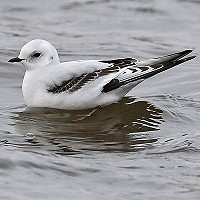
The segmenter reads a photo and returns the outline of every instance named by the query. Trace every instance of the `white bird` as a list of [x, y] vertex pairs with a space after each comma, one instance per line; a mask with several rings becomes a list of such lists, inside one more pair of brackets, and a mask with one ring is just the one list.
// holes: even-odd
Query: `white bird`
[[22, 88], [23, 95], [25, 102], [28, 107], [46, 107], [70, 110], [77, 110], [97, 107], [110, 104], [118, 101], [123, 97], [134, 87], [146, 79], [182, 63], [194, 58], [196, 56], [184, 57], [193, 51], [191, 50], [187, 50], [169, 55], [155, 58], [144, 61], [139, 61], [133, 58], [125, 58], [113, 60], [98, 60], [76, 61], [60, 63], [57, 51], [49, 42], [40, 39], [36, 39], [29, 42], [23, 46], [18, 57], [10, 59], [8, 62], [21, 62], [24, 66], [26, 70], [23, 81]]

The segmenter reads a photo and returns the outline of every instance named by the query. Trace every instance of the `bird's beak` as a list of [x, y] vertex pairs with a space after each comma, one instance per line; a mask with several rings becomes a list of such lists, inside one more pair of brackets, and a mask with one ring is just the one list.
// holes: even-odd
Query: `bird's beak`
[[13, 58], [7, 61], [12, 63], [15, 62], [21, 62], [21, 61], [26, 59], [22, 59], [17, 57], [15, 58]]

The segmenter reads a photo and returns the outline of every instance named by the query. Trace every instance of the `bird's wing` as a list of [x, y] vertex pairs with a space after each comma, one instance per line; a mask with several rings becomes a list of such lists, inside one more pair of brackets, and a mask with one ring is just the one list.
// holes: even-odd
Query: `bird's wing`
[[[53, 84], [47, 85], [47, 92], [51, 93], [56, 94], [64, 92], [72, 93], [79, 90], [80, 89], [88, 83], [95, 80], [99, 78], [107, 75], [116, 73], [117, 75], [120, 70], [121, 70], [128, 67], [132, 67], [136, 66], [136, 64], [137, 60], [132, 58], [122, 58], [124, 59], [108, 60], [102, 61], [98, 61], [99, 65], [99, 69], [98, 67], [93, 68], [89, 70], [84, 67], [87, 67], [85, 64], [81, 68], [81, 61], [79, 64], [80, 69], [78, 73], [73, 73], [72, 77], [67, 79], [63, 78], [62, 82], [56, 83], [54, 82]], [[92, 63], [93, 62], [88, 63], [88, 64], [88, 68], [90, 64], [91, 67]]]
[[173, 67], [187, 61], [192, 59], [196, 57], [195, 56], [187, 57], [184, 57], [193, 51], [191, 50], [186, 50], [181, 52], [180, 52], [161, 57], [156, 58], [145, 61], [139, 62], [138, 61], [137, 66], [131, 67], [127, 67], [123, 72], [119, 74], [103, 86], [102, 92], [106, 93], [126, 85], [130, 83], [133, 83], [133, 85], [136, 85], [144, 80], [157, 74]]
[[[47, 86], [47, 92], [54, 94], [64, 93], [62, 92], [72, 93], [77, 91], [89, 83], [96, 80], [101, 77], [108, 75], [113, 74], [108, 82], [103, 86], [101, 92], [106, 93], [125, 85], [130, 84], [128, 83], [133, 83], [133, 86], [136, 85], [144, 80], [157, 74], [189, 60], [193, 59], [196, 56], [184, 57], [193, 51], [192, 50], [187, 50], [173, 54], [144, 61], [139, 62], [133, 58], [127, 58], [121, 59], [100, 61], [79, 63], [76, 69], [76, 72], [73, 72], [71, 77], [65, 78], [64, 75], [62, 81], [51, 84]], [[89, 67], [94, 64], [98, 66], [93, 67]]]

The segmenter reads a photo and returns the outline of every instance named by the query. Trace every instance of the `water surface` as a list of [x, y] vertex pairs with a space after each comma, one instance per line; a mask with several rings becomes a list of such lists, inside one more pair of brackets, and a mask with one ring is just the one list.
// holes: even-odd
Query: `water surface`
[[[199, 60], [200, 32], [200, 2], [187, 0], [163, 1], [153, 0], [149, 1], [113, 0], [47, 1], [15, 1], [11, 2], [1, 1], [0, 24], [0, 35], [1, 39], [0, 52], [0, 175], [0, 199], [18, 199], [22, 200], [33, 199], [159, 199], [200, 199], [200, 185], [199, 181], [200, 173], [200, 79]], [[21, 88], [24, 71], [23, 66], [8, 64], [7, 60], [18, 55], [21, 46], [30, 40], [36, 38], [47, 39], [58, 49], [61, 61], [67, 61], [81, 59], [112, 59], [132, 56], [140, 60], [159, 56], [185, 49], [192, 48], [197, 58], [154, 77], [144, 82], [135, 88], [124, 98], [120, 102], [100, 108], [89, 116], [91, 110], [77, 111], [70, 111], [42, 108], [27, 108], [22, 97]]]

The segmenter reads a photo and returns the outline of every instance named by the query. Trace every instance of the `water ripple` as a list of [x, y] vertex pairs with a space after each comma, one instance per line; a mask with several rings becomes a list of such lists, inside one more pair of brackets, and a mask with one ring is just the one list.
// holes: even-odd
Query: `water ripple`
[[100, 108], [90, 116], [88, 114], [92, 110], [78, 111], [67, 111], [52, 109], [27, 109], [24, 111], [19, 113], [17, 112], [13, 115], [11, 117], [14, 122], [13, 127], [15, 131], [15, 136], [13, 133], [2, 136], [2, 140], [6, 140], [8, 143], [18, 147], [28, 149], [41, 147], [46, 148], [53, 152], [61, 154], [70, 154], [88, 151], [118, 151], [135, 151], [138, 147], [139, 144], [144, 149], [147, 143], [154, 143], [158, 139], [149, 137], [145, 139], [143, 136], [139, 137], [134, 137], [134, 134], [140, 135], [140, 133], [159, 130], [159, 126], [163, 122], [162, 115], [162, 111], [145, 101], [136, 101], [130, 98], [125, 98], [118, 103], [108, 106]]

